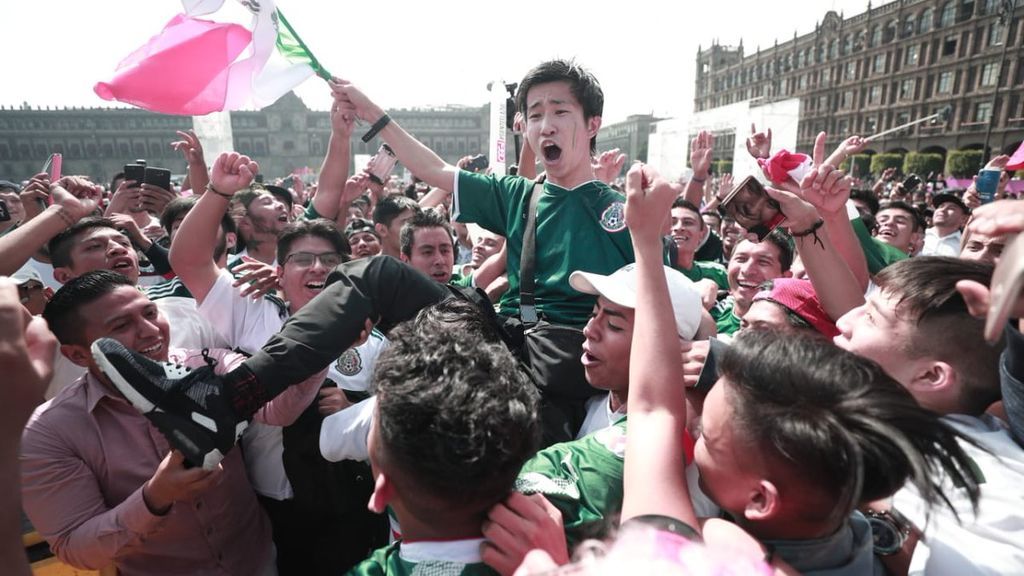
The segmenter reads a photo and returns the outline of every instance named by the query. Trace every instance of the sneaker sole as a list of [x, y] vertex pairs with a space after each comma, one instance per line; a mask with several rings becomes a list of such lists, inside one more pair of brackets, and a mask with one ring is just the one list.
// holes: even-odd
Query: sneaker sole
[[[91, 348], [92, 355], [102, 371], [111, 381], [122, 395], [141, 413], [149, 419], [166, 438], [174, 444], [176, 449], [186, 454], [186, 459], [192, 461], [197, 459], [187, 457], [188, 454], [202, 455], [201, 461], [191, 462], [207, 470], [214, 470], [225, 456], [218, 448], [209, 446], [200, 447], [187, 435], [182, 433], [182, 428], [201, 426], [207, 431], [197, 436], [206, 437], [206, 432], [210, 432], [209, 427], [198, 424], [189, 419], [174, 415], [162, 410], [127, 382], [94, 342]], [[247, 427], [248, 422], [243, 420], [236, 425], [234, 440], [237, 441]]]

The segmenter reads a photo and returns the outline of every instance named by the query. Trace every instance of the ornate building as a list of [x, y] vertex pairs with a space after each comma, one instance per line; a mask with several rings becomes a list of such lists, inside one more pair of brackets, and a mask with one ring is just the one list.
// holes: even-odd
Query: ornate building
[[[698, 51], [694, 109], [698, 112], [746, 100], [752, 104], [795, 98], [801, 99], [797, 141], [798, 148], [809, 151], [819, 130], [829, 133], [829, 147], [852, 134], [868, 136], [935, 113], [948, 106], [952, 112], [947, 123], [923, 124], [891, 134], [873, 143], [867, 152], [920, 151], [944, 153], [954, 149], [981, 149], [992, 120], [990, 146], [994, 153], [1014, 150], [1024, 137], [1024, 52], [1022, 45], [1024, 2], [1018, 2], [1012, 14], [1005, 13], [1011, 2], [998, 0], [898, 0], [847, 18], [830, 10], [813, 32], [747, 55], [742, 44], [735, 48], [717, 45]], [[720, 147], [731, 155], [733, 139], [747, 134], [721, 134]]]
[[[85, 174], [105, 183], [127, 163], [144, 157], [151, 166], [167, 167], [175, 174], [185, 173], [184, 160], [168, 144], [175, 139], [175, 131], [193, 127], [191, 117], [162, 115], [131, 108], [91, 108], [31, 109], [27, 105], [16, 109], [0, 108], [0, 179], [23, 180], [38, 172], [51, 152], [63, 153], [65, 173]], [[261, 111], [231, 113], [231, 121], [235, 149], [258, 160], [267, 180], [289, 174], [295, 169], [307, 167], [319, 170], [330, 134], [329, 112], [312, 111], [292, 92]], [[388, 113], [409, 132], [448, 161], [453, 162], [466, 155], [487, 153], [489, 132], [489, 106], [393, 110]], [[352, 154], [374, 154], [379, 146], [379, 138], [363, 144], [361, 136], [368, 127], [356, 128], [352, 141]]]

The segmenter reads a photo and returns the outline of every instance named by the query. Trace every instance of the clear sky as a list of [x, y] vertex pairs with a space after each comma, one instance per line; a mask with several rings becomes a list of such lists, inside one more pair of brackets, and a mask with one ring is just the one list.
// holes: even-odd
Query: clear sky
[[[523, 0], [516, 2], [453, 0], [379, 0], [373, 1], [279, 0], [279, 6], [319, 60], [334, 74], [357, 83], [380, 105], [393, 108], [450, 104], [481, 105], [487, 100], [486, 85], [492, 78], [515, 82], [532, 66], [551, 57], [574, 57], [596, 74], [606, 92], [605, 123], [623, 120], [628, 114], [652, 112], [666, 117], [692, 108], [694, 65], [698, 45], [707, 46], [714, 40], [734, 46], [742, 39], [747, 52], [812, 31], [830, 8], [850, 16], [865, 11], [867, 0], [836, 0], [755, 2], [748, 0], [717, 0], [710, 2], [659, 0]], [[114, 106], [95, 95], [91, 88], [98, 80], [110, 80], [118, 62], [160, 30], [182, 8], [179, 0], [39, 0], [24, 2], [0, 2], [4, 52], [0, 65], [3, 81], [0, 104], [7, 106]], [[328, 90], [321, 80], [311, 78], [296, 91], [312, 109], [326, 109], [329, 104]]]

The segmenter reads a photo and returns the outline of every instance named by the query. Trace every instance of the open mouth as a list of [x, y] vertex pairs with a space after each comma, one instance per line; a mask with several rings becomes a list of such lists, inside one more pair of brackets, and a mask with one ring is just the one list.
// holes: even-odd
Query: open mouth
[[285, 214], [281, 214], [280, 216], [279, 214], [278, 220], [279, 222], [283, 222], [287, 223], [288, 221], [288, 216]]
[[306, 288], [311, 290], [318, 291], [323, 289], [326, 282], [320, 281], [318, 282], [310, 282], [305, 284]]
[[560, 159], [563, 150], [557, 145], [553, 143], [547, 143], [542, 146], [542, 151], [545, 161], [550, 162], [554, 162]]
[[738, 281], [737, 284], [741, 289], [749, 290], [753, 289], [757, 289], [760, 287], [760, 283], [754, 283], [743, 281]]
[[114, 262], [111, 268], [111, 270], [119, 272], [124, 273], [133, 269], [132, 261], [126, 259], [122, 259]]
[[585, 347], [581, 356], [581, 362], [584, 367], [591, 366], [600, 362], [601, 360], [588, 351]]
[[153, 357], [162, 350], [163, 346], [163, 342], [159, 342], [154, 345], [146, 348], [141, 349], [137, 352], [149, 357]]

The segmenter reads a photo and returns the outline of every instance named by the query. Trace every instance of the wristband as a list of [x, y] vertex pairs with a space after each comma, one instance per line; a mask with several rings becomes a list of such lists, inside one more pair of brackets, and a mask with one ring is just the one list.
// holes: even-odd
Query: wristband
[[71, 228], [75, 223], [75, 221], [68, 211], [64, 206], [58, 205], [57, 208], [57, 213], [59, 217], [63, 220], [67, 228]]
[[801, 232], [794, 232], [790, 231], [790, 235], [795, 238], [803, 238], [813, 234], [814, 244], [819, 245], [823, 250], [825, 247], [818, 235], [818, 231], [824, 224], [823, 218], [819, 218], [809, 229]]
[[391, 120], [390, 116], [385, 112], [371, 127], [362, 137], [362, 142], [367, 143], [377, 135]]
[[697, 176], [693, 176], [692, 175], [691, 180], [696, 182], [699, 183], [704, 183], [707, 179], [707, 177], [701, 178], [695, 177]]
[[213, 187], [212, 183], [208, 183], [206, 189], [207, 191], [224, 198], [230, 200], [234, 197], [229, 194], [223, 193], [217, 190]]

